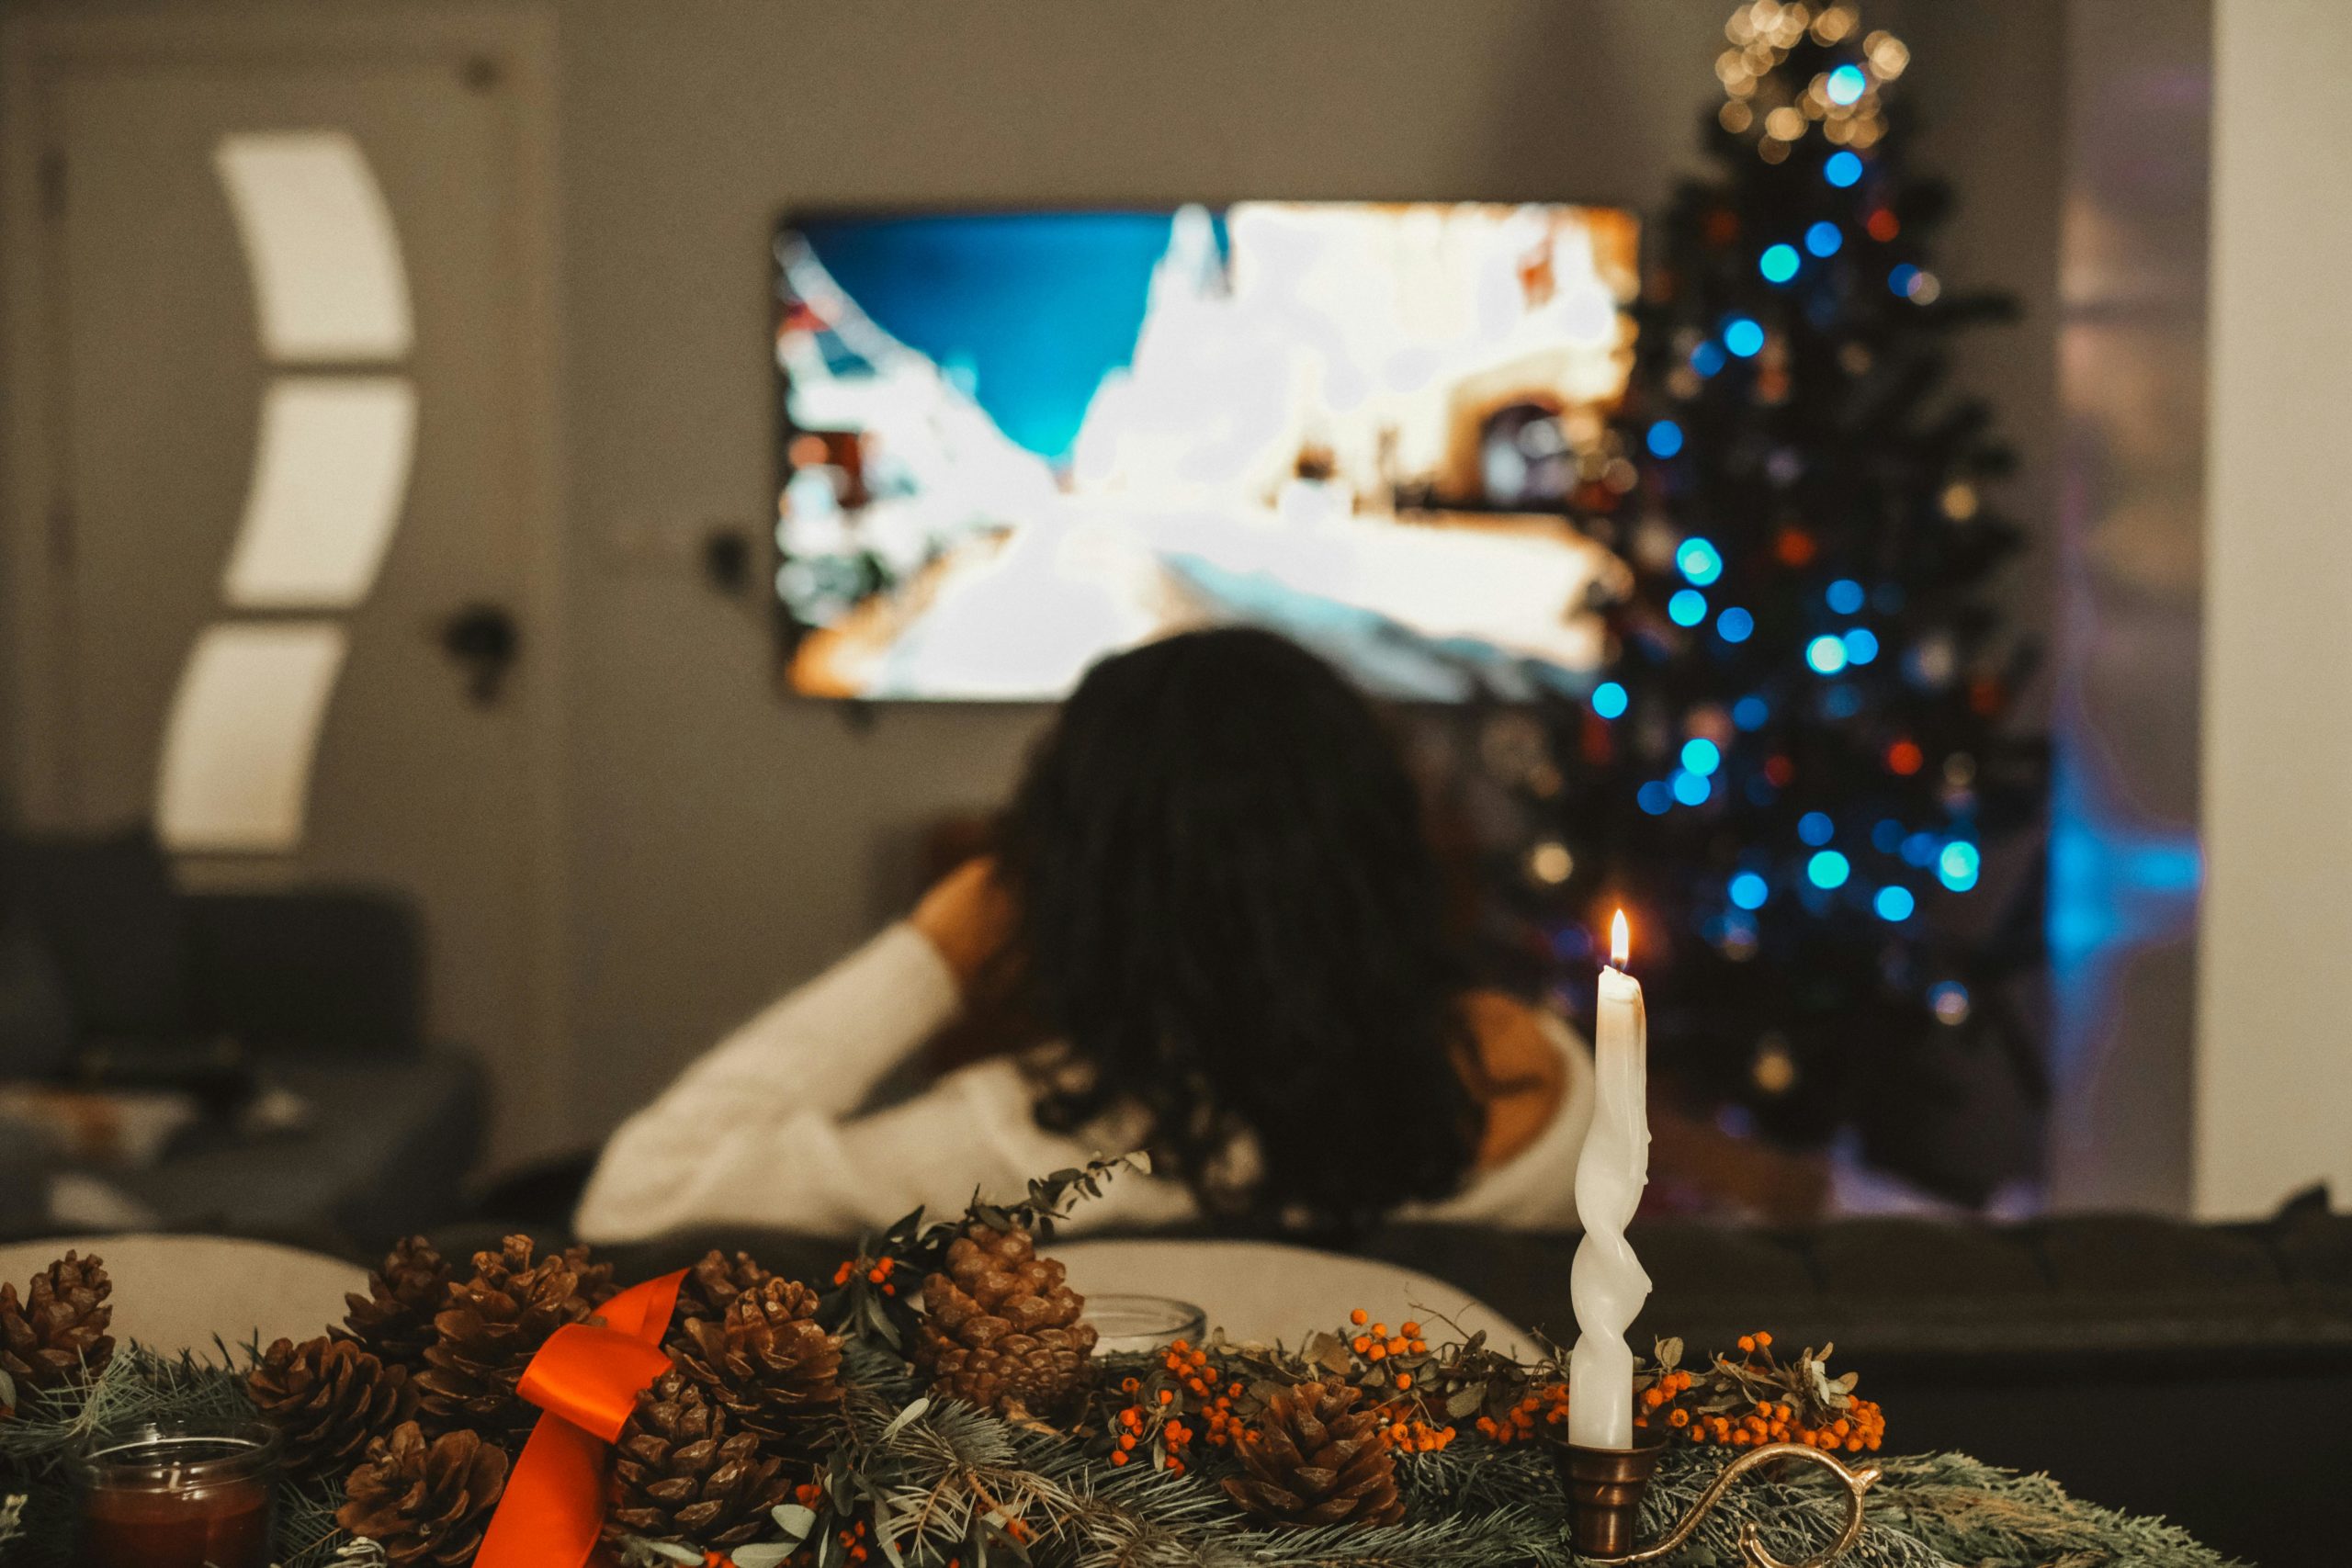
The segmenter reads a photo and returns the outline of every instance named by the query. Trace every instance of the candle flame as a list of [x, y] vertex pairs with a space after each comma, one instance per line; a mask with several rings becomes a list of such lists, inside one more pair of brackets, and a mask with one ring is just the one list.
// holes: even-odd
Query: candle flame
[[1627, 963], [1629, 953], [1628, 924], [1623, 911], [1621, 908], [1615, 912], [1611, 924], [1611, 965], [1623, 969]]

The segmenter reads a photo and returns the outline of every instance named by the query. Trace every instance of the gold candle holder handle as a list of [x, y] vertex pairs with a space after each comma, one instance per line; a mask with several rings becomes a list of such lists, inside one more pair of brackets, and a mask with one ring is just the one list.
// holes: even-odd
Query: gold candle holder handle
[[1846, 1519], [1830, 1544], [1792, 1564], [1776, 1557], [1763, 1544], [1754, 1521], [1743, 1524], [1736, 1538], [1739, 1552], [1747, 1568], [1826, 1568], [1854, 1546], [1864, 1524], [1864, 1495], [1883, 1474], [1875, 1465], [1854, 1469], [1825, 1450], [1794, 1442], [1780, 1442], [1748, 1450], [1723, 1468], [1668, 1533], [1656, 1543], [1622, 1554], [1586, 1557], [1585, 1561], [1615, 1567], [1657, 1562], [1681, 1548], [1742, 1473], [1775, 1461], [1788, 1459], [1817, 1464], [1830, 1471], [1845, 1486], [1847, 1497]]

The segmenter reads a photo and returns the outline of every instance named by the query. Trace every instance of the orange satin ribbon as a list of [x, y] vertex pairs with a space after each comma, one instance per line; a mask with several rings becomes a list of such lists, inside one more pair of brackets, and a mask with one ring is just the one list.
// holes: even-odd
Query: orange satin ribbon
[[622, 1291], [599, 1309], [605, 1325], [571, 1325], [557, 1329], [531, 1360], [518, 1384], [521, 1396], [543, 1411], [514, 1466], [475, 1560], [475, 1568], [583, 1568], [595, 1550], [604, 1518], [610, 1450], [634, 1409], [637, 1395], [670, 1368], [671, 1359], [660, 1349], [685, 1271], [681, 1270]]

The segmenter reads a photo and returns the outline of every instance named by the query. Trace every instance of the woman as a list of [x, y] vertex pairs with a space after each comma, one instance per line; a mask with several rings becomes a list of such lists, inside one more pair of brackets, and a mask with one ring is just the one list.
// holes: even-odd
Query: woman
[[[1589, 1056], [1558, 1020], [1500, 994], [1471, 989], [1443, 930], [1442, 888], [1413, 784], [1368, 703], [1313, 655], [1263, 631], [1222, 629], [1182, 634], [1106, 660], [1091, 671], [1044, 739], [1001, 825], [1000, 859], [968, 863], [929, 893], [912, 916], [750, 1021], [614, 1134], [583, 1198], [577, 1228], [596, 1242], [727, 1222], [842, 1235], [888, 1223], [919, 1204], [944, 1211], [1097, 1155], [1147, 1149], [1153, 1174], [1122, 1177], [1077, 1214], [1078, 1225], [1159, 1226], [1204, 1216], [1228, 1226], [1332, 1233], [1385, 1216], [1540, 1229], [1573, 1225], [1573, 1170], [1591, 1103]], [[883, 1079], [1006, 975], [1039, 1026], [1034, 1049], [974, 1064], [886, 1110], [861, 1109]]]

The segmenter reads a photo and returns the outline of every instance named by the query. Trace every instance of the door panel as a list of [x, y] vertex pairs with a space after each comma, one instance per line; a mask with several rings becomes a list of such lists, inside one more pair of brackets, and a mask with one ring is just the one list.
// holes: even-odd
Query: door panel
[[[40, 82], [44, 130], [65, 161], [65, 199], [51, 226], [47, 307], [59, 315], [54, 434], [74, 525], [62, 579], [62, 667], [70, 673], [56, 773], [74, 820], [88, 828], [156, 818], [160, 787], [184, 776], [254, 800], [161, 814], [192, 880], [355, 882], [406, 889], [425, 911], [434, 1028], [484, 1053], [499, 1079], [502, 1151], [517, 1154], [548, 1136], [548, 1063], [535, 1055], [537, 875], [536, 681], [506, 680], [488, 701], [441, 644], [450, 616], [488, 604], [511, 613], [520, 659], [537, 658], [528, 608], [531, 423], [521, 321], [515, 115], [498, 74], [448, 58], [255, 55], [251, 62], [150, 52], [123, 64], [81, 62]], [[306, 731], [300, 721], [251, 711], [316, 697], [320, 660], [288, 661], [283, 694], [255, 649], [316, 647], [329, 628], [344, 646], [318, 718], [305, 783], [266, 787], [274, 761], [256, 751], [242, 774], [235, 743], [187, 748], [182, 731], [241, 703], [197, 689], [227, 636], [251, 734]]]

